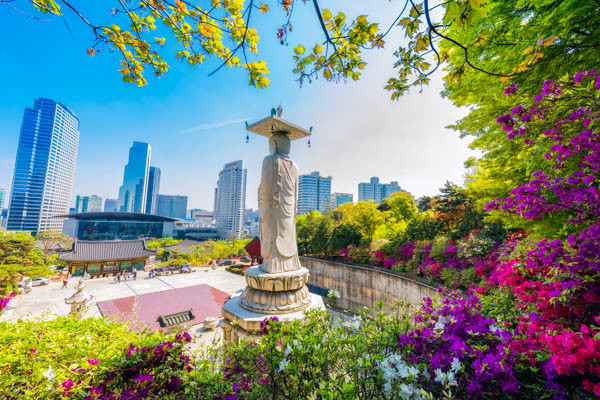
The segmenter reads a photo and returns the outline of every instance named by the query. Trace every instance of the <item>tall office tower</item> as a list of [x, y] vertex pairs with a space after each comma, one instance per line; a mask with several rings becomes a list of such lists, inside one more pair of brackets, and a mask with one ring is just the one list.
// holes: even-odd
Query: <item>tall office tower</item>
[[49, 99], [40, 98], [34, 101], [34, 107], [25, 109], [17, 151], [8, 216], [7, 229], [27, 231], [36, 233], [49, 230], [62, 231], [63, 219], [54, 217], [69, 213], [74, 178], [79, 138], [79, 119], [71, 110], [64, 105]]
[[0, 228], [3, 228], [4, 226], [4, 212], [3, 208], [4, 204], [4, 199], [6, 195], [6, 194], [5, 190], [0, 188]]
[[186, 218], [188, 196], [170, 195], [157, 194], [157, 215], [168, 217], [177, 218]]
[[129, 158], [128, 163], [125, 167], [124, 172], [123, 184], [120, 188], [118, 210], [124, 212], [144, 213], [146, 209], [146, 202], [148, 183], [148, 178], [150, 165], [151, 149], [150, 145], [146, 143], [134, 141], [129, 153]]
[[102, 212], [102, 198], [98, 196], [94, 195], [90, 196], [84, 196], [76, 195], [75, 213], [98, 212]]
[[161, 172], [160, 168], [151, 166], [149, 170], [148, 185], [147, 192], [145, 214], [157, 214], [157, 198], [159, 191], [160, 184]]
[[244, 222], [244, 215], [246, 196], [246, 189], [247, 171], [244, 167], [243, 161], [240, 160], [226, 164], [220, 173], [215, 194], [215, 216], [217, 229], [221, 235], [227, 238], [233, 237], [238, 238], [242, 237]]
[[103, 212], [116, 212], [118, 209], [118, 199], [108, 199], [108, 198], [105, 200]]
[[393, 193], [401, 191], [405, 191], [399, 186], [397, 181], [393, 181], [388, 184], [381, 184], [378, 177], [372, 177], [369, 183], [359, 183], [358, 188], [358, 201], [374, 201], [375, 203], [379, 203], [390, 196]]
[[308, 214], [311, 210], [318, 211], [322, 213], [328, 209], [331, 193], [331, 177], [322, 177], [319, 172], [313, 172], [310, 174], [299, 176], [298, 191], [298, 215]]
[[345, 203], [352, 203], [353, 201], [353, 194], [347, 193], [340, 193], [336, 192], [331, 195], [330, 200], [330, 204], [329, 206], [331, 210], [333, 210]]

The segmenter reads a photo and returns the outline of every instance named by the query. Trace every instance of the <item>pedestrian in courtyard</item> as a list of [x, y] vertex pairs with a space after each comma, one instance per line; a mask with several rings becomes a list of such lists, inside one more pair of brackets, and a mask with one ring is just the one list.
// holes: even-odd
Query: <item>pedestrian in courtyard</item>
[[118, 273], [116, 279], [117, 277], [117, 283], [120, 283], [121, 279], [121, 275], [122, 274]]
[[133, 273], [133, 280], [136, 280], [137, 276], [137, 270], [134, 270]]
[[65, 279], [63, 279], [63, 285], [61, 289], [69, 288], [68, 287], [68, 281]]

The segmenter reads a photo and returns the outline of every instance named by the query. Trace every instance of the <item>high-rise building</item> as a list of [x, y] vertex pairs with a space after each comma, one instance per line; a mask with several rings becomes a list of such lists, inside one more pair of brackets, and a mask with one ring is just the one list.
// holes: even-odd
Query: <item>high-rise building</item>
[[4, 226], [5, 219], [4, 216], [4, 201], [6, 194], [5, 190], [0, 188], [0, 228], [3, 228]]
[[116, 212], [118, 209], [118, 199], [108, 199], [108, 198], [105, 200], [103, 212]]
[[380, 203], [389, 197], [393, 193], [406, 191], [399, 186], [397, 181], [393, 181], [389, 183], [379, 183], [379, 178], [375, 176], [371, 179], [369, 183], [358, 183], [358, 201], [372, 201], [376, 203]]
[[144, 213], [146, 209], [146, 202], [151, 153], [151, 148], [149, 144], [141, 142], [134, 141], [131, 149], [130, 147], [128, 164], [125, 166], [124, 173], [123, 183], [119, 191], [119, 199], [118, 210], [122, 212], [127, 212]]
[[36, 232], [51, 230], [62, 231], [63, 219], [54, 217], [68, 213], [71, 201], [79, 138], [79, 119], [67, 106], [49, 99], [40, 98], [34, 101], [34, 107], [25, 109], [19, 140], [13, 178], [7, 225], [7, 230], [18, 230]]
[[84, 196], [76, 195], [75, 213], [96, 212], [102, 212], [102, 198], [98, 196], [94, 195], [90, 196]]
[[247, 234], [254, 235], [259, 235], [259, 211], [252, 209], [246, 209], [244, 217], [244, 229]]
[[329, 204], [331, 193], [331, 177], [322, 177], [319, 172], [315, 171], [310, 174], [299, 176], [298, 191], [298, 215], [306, 214], [313, 210], [316, 211], [323, 212], [327, 210]]
[[160, 168], [151, 166], [149, 170], [149, 174], [147, 192], [145, 214], [157, 214], [157, 198], [159, 191], [160, 184], [161, 172]]
[[157, 215], [162, 216], [174, 218], [186, 218], [187, 204], [188, 199], [187, 196], [169, 195], [157, 194]]
[[330, 200], [330, 204], [329, 206], [331, 210], [333, 210], [340, 206], [341, 204], [348, 203], [352, 203], [353, 201], [353, 194], [347, 193], [340, 193], [336, 192], [331, 195]]
[[220, 173], [215, 194], [215, 207], [214, 211], [217, 229], [221, 235], [227, 238], [231, 237], [238, 238], [242, 237], [244, 222], [244, 215], [246, 195], [246, 189], [247, 171], [244, 167], [243, 161], [239, 160], [226, 164]]
[[0, 188], [0, 212], [3, 209], [5, 196], [6, 196], [6, 193], [4, 189]]

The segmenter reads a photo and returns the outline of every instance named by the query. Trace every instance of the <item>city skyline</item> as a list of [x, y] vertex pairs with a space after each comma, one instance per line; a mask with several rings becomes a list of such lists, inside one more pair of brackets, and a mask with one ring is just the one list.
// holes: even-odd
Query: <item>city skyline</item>
[[[438, 96], [443, 84], [439, 75], [434, 74], [430, 85], [394, 102], [383, 88], [387, 79], [394, 74], [392, 56], [367, 56], [368, 64], [360, 81], [334, 84], [319, 80], [300, 88], [293, 75], [292, 49], [304, 38], [309, 41], [319, 33], [309, 7], [301, 5], [297, 9], [295, 29], [289, 47], [280, 46], [270, 24], [259, 22], [263, 32], [259, 49], [269, 61], [271, 88], [260, 90], [248, 87], [245, 71], [224, 69], [210, 77], [206, 76], [219, 65], [207, 64], [198, 69], [179, 63], [172, 63], [169, 73], [161, 80], [150, 78], [148, 87], [136, 88], [122, 82], [117, 69], [118, 55], [107, 52], [91, 57], [85, 53], [90, 41], [89, 32], [79, 24], [72, 26], [74, 41], [61, 20], [42, 23], [7, 12], [0, 15], [0, 23], [9, 27], [19, 22], [21, 35], [3, 45], [0, 60], [7, 70], [14, 71], [13, 79], [3, 81], [4, 99], [0, 99], [0, 134], [3, 144], [0, 149], [0, 187], [10, 190], [22, 111], [35, 97], [46, 96], [69, 105], [80, 116], [81, 126], [78, 166], [75, 178], [74, 193], [94, 193], [104, 198], [116, 198], [127, 159], [127, 149], [134, 140], [150, 143], [154, 149], [152, 161], [169, 179], [161, 184], [161, 192], [188, 194], [190, 208], [212, 209], [214, 177], [225, 162], [242, 158], [248, 170], [247, 206], [255, 208], [262, 159], [269, 152], [266, 140], [253, 136], [246, 145], [244, 121], [254, 122], [267, 115], [270, 109], [282, 104], [287, 118], [302, 126], [313, 126], [312, 147], [308, 148], [306, 139], [294, 142], [291, 153], [302, 175], [316, 170], [325, 171], [335, 178], [333, 190], [357, 195], [356, 183], [378, 175], [382, 181], [398, 180], [403, 188], [417, 196], [435, 194], [447, 179], [461, 184], [464, 171], [463, 162], [475, 153], [468, 149], [468, 142], [446, 128], [466, 113]], [[372, 16], [384, 22], [393, 4], [373, 8]], [[40, 58], [49, 60], [45, 73], [53, 79], [41, 78], [35, 67]], [[101, 3], [89, 5], [91, 15], [105, 11]], [[351, 19], [353, 11], [360, 12], [360, 5], [343, 4]], [[64, 69], [54, 60], [65, 60], [72, 68]], [[44, 46], [39, 46], [39, 37], [45, 37]], [[342, 2], [331, 1], [331, 7], [337, 7]], [[81, 90], [81, 82], [86, 82], [86, 90]], [[35, 47], [37, 52], [23, 51]], [[392, 40], [386, 46], [396, 45]]]

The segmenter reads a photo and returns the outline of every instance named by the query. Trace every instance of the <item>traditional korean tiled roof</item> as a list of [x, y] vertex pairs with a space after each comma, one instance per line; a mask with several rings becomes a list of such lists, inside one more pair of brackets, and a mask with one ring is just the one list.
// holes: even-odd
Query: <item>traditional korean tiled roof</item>
[[180, 312], [166, 315], [162, 315], [157, 318], [161, 328], [167, 327], [171, 327], [186, 323], [194, 319], [195, 318], [191, 310], [192, 309]]
[[175, 253], [183, 253], [188, 254], [192, 252], [191, 246], [197, 246], [203, 242], [200, 241], [188, 239], [184, 239], [186, 240], [183, 240], [177, 244], [170, 246], [166, 246], [165, 249], [171, 251]]
[[129, 260], [135, 258], [146, 258], [157, 253], [146, 248], [144, 240], [103, 241], [87, 241], [79, 240], [74, 243], [72, 251], [62, 253], [59, 257], [60, 260], [69, 261], [94, 261]]
[[258, 236], [257, 236], [245, 246], [245, 249], [247, 253], [251, 256], [256, 257], [261, 257], [261, 251], [260, 240]]

